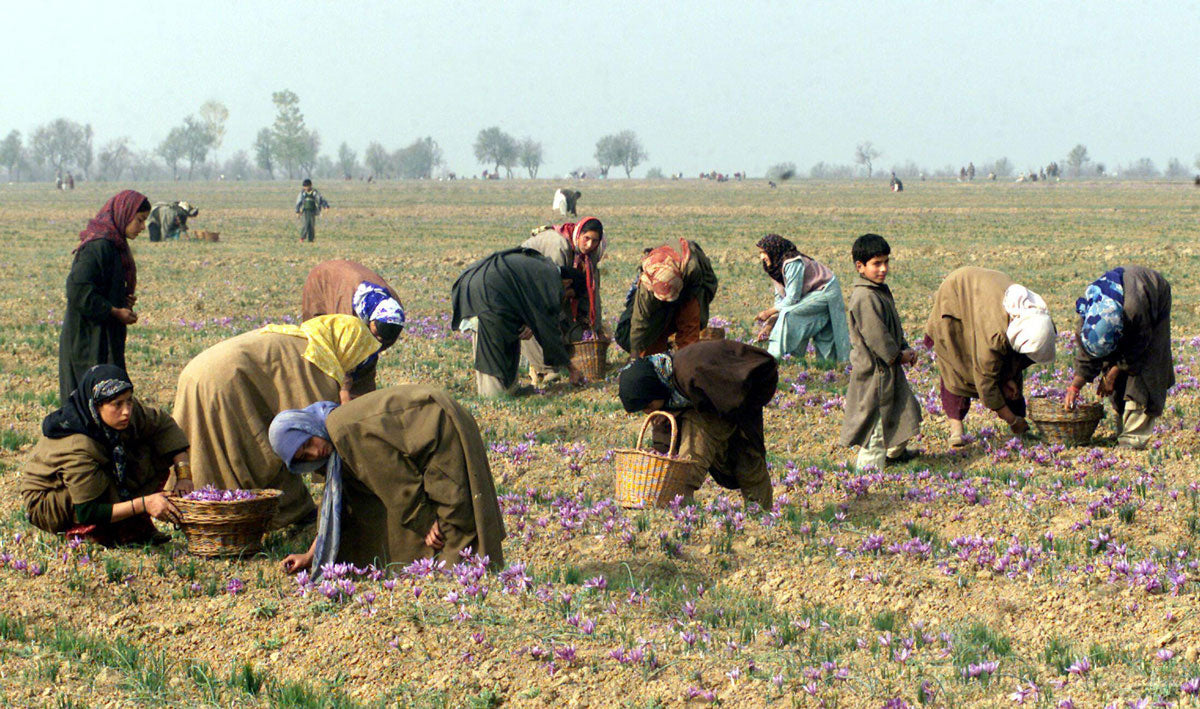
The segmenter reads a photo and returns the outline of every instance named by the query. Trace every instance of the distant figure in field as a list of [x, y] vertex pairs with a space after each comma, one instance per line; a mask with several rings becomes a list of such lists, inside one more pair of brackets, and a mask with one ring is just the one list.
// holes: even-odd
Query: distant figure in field
[[75, 180], [72, 173], [68, 172], [66, 180], [66, 188], [72, 191], [75, 187]]
[[171, 203], [158, 203], [154, 205], [147, 226], [150, 241], [157, 242], [167, 239], [177, 239], [186, 236], [188, 231], [187, 218], [198, 216], [199, 210], [186, 201], [178, 201]]
[[578, 201], [581, 196], [581, 192], [565, 188], [558, 188], [555, 193], [552, 204], [552, 209], [559, 212], [562, 216], [577, 216], [576, 207]]
[[[768, 180], [768, 184], [771, 189], [777, 188], [777, 184], [773, 181]], [[1198, 183], [1199, 185], [1200, 183], [1200, 176], [1197, 177]]]
[[295, 209], [297, 214], [301, 216], [302, 222], [300, 237], [301, 242], [305, 241], [312, 242], [315, 238], [315, 227], [316, 219], [322, 210], [331, 208], [321, 193], [314, 189], [311, 179], [306, 178], [302, 183], [302, 189], [296, 201]]
[[1200, 187], [1200, 174], [1199, 174], [1195, 176], [1194, 182], [1195, 186]]
[[973, 162], [969, 162], [967, 167], [966, 176], [969, 181], [973, 181], [976, 173], [976, 169]]
[[891, 173], [890, 184], [891, 191], [895, 192], [899, 192], [903, 191], [903, 184], [901, 180], [897, 177], [894, 171]]
[[991, 181], [996, 181], [997, 177], [996, 173], [994, 172], [989, 172], [988, 175], [988, 179]]
[[965, 166], [960, 168], [959, 179], [960, 182], [965, 182], [967, 178], [967, 172]]

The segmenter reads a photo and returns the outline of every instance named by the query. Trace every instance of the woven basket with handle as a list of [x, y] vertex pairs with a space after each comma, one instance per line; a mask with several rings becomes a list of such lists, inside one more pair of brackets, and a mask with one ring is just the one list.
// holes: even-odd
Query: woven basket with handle
[[[654, 411], [647, 415], [643, 423], [634, 449], [618, 449], [614, 453], [616, 488], [615, 496], [617, 503], [626, 508], [642, 508], [652, 506], [664, 506], [670, 499], [664, 499], [663, 493], [678, 488], [676, 481], [687, 477], [694, 462], [689, 458], [676, 457], [678, 442], [678, 430], [675, 417], [666, 411]], [[671, 432], [668, 456], [652, 450], [642, 450], [645, 434], [653, 420], [660, 415], [668, 420]]]
[[588, 380], [600, 380], [604, 378], [607, 367], [607, 351], [610, 344], [608, 340], [598, 339], [594, 340], [587, 340], [571, 343], [571, 361], [584, 375]]
[[188, 551], [199, 556], [210, 557], [241, 556], [259, 551], [268, 525], [278, 506], [281, 491], [274, 489], [249, 490], [257, 495], [252, 499], [224, 501], [190, 500], [175, 496], [172, 501], [181, 514], [181, 526], [187, 539]]
[[1070, 446], [1086, 445], [1091, 441], [1099, 422], [1104, 416], [1104, 405], [1098, 402], [1086, 403], [1078, 403], [1074, 409], [1068, 410], [1059, 402], [1044, 398], [1035, 398], [1030, 400], [1028, 410], [1028, 417], [1036, 426], [1039, 434], [1046, 442]]

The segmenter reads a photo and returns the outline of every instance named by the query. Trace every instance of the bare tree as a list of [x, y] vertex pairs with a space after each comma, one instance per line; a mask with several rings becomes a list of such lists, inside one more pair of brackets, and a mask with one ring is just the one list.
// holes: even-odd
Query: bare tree
[[1069, 168], [1072, 177], [1079, 177], [1082, 173], [1086, 164], [1090, 161], [1087, 148], [1082, 144], [1078, 144], [1070, 150], [1066, 158], [1066, 162]]
[[338, 152], [338, 166], [344, 178], [348, 179], [352, 178], [358, 166], [356, 154], [345, 141], [340, 146]]
[[14, 174], [16, 174], [15, 180], [19, 180], [19, 170], [23, 155], [23, 149], [20, 131], [13, 129], [0, 144], [0, 163], [6, 167], [9, 179], [14, 181]]
[[514, 138], [497, 127], [493, 126], [480, 131], [473, 146], [476, 158], [482, 164], [494, 164], [497, 174], [501, 166], [505, 166], [508, 177], [512, 176], [512, 167], [517, 163], [518, 155], [518, 144]]
[[90, 142], [90, 128], [64, 118], [59, 118], [36, 129], [31, 139], [31, 151], [35, 159], [42, 164], [46, 164], [60, 172], [65, 168], [75, 165], [83, 150], [83, 145]]
[[632, 170], [644, 161], [648, 156], [635, 132], [631, 130], [624, 130], [617, 135], [622, 157], [620, 163], [625, 171], [628, 180], [631, 176]]
[[541, 143], [533, 140], [531, 137], [526, 137], [520, 142], [518, 152], [518, 159], [521, 166], [527, 169], [530, 179], [536, 179], [538, 171], [543, 161], [543, 149]]
[[873, 161], [882, 156], [882, 152], [875, 148], [871, 141], [863, 141], [856, 146], [855, 155], [855, 163], [865, 167], [868, 180], [873, 176]]
[[621, 146], [616, 134], [604, 136], [598, 140], [594, 156], [597, 161], [601, 176], [606, 178], [610, 168], [615, 165], [621, 164], [623, 156]]
[[212, 138], [210, 147], [214, 152], [221, 147], [226, 133], [226, 125], [229, 115], [227, 107], [220, 101], [212, 99], [203, 103], [199, 110], [199, 116]]
[[129, 137], [121, 137], [110, 141], [103, 146], [98, 155], [98, 167], [99, 177], [104, 180], [117, 181], [129, 166], [133, 157]]

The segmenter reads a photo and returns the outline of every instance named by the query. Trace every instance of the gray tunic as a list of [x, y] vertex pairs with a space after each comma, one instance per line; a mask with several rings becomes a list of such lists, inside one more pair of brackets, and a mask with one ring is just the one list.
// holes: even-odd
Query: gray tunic
[[1120, 371], [1113, 397], [1114, 408], [1119, 412], [1124, 411], [1124, 400], [1128, 398], [1142, 405], [1150, 416], [1162, 415], [1168, 389], [1175, 384], [1170, 334], [1171, 289], [1168, 281], [1159, 272], [1140, 266], [1125, 266], [1123, 278], [1124, 296], [1124, 329], [1114, 352], [1104, 358], [1093, 358], [1081, 347], [1077, 327], [1075, 365], [1076, 374], [1090, 382], [1113, 366], [1118, 366]]
[[884, 442], [889, 448], [910, 439], [918, 433], [922, 415], [899, 361], [899, 356], [908, 346], [890, 289], [884, 284], [876, 284], [860, 276], [853, 282], [847, 313], [851, 346], [852, 371], [844, 407], [845, 413], [840, 440], [842, 445], [864, 445], [869, 438], [878, 417], [882, 417]]

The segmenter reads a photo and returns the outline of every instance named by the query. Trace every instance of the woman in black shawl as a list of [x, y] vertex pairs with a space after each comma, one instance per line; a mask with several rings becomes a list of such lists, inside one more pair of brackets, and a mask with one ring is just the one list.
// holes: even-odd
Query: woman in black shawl
[[106, 545], [160, 540], [149, 517], [177, 523], [180, 515], [163, 491], [173, 470], [176, 477], [175, 492], [188, 492], [192, 489], [187, 441], [181, 429], [166, 412], [143, 405], [133, 397], [133, 385], [123, 370], [110, 364], [91, 367], [61, 408], [44, 418], [41, 437], [23, 471], [19, 489], [31, 523], [47, 532], [89, 536]]
[[137, 321], [137, 314], [132, 310], [136, 302], [137, 268], [129, 244], [143, 229], [151, 210], [150, 202], [143, 194], [125, 189], [110, 199], [80, 233], [80, 239], [66, 284], [67, 303], [59, 344], [60, 405], [65, 403], [83, 375], [93, 365], [107, 363], [125, 369], [126, 328]]
[[[733, 341], [716, 340], [698, 342], [674, 353], [652, 355], [634, 361], [619, 374], [619, 395], [626, 412], [666, 410], [674, 413], [679, 427], [679, 455], [695, 460], [693, 476], [667, 495], [682, 494], [688, 501], [709, 474], [722, 487], [739, 490], [747, 502], [754, 502], [764, 509], [771, 508], [772, 490], [765, 459], [766, 454], [763, 425], [763, 409], [774, 395], [778, 381], [777, 360], [764, 350]], [[665, 453], [669, 440], [669, 426], [660, 420], [654, 426], [655, 447]]]
[[566, 287], [578, 277], [573, 268], [561, 270], [535, 251], [521, 247], [497, 252], [467, 267], [454, 283], [452, 290], [453, 312], [451, 327], [458, 329], [474, 330], [474, 366], [478, 393], [483, 396], [497, 396], [509, 391], [517, 379], [520, 356], [520, 340], [533, 337], [542, 348], [546, 365], [568, 369], [571, 384], [583, 383], [583, 375], [571, 362], [560, 327], [560, 314]]

